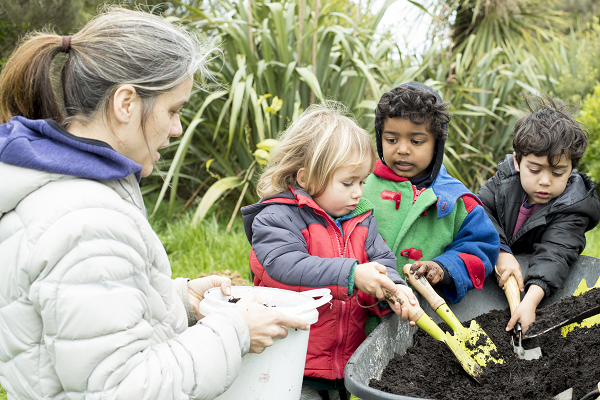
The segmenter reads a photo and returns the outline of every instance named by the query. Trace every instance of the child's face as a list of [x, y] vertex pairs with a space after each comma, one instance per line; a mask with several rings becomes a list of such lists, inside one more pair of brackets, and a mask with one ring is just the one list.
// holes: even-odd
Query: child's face
[[370, 166], [366, 164], [360, 165], [351, 162], [335, 171], [331, 180], [323, 193], [313, 199], [321, 208], [331, 216], [336, 217], [340, 217], [354, 210], [361, 198], [363, 185], [371, 171]]
[[520, 166], [514, 157], [515, 169], [520, 173], [521, 184], [528, 197], [527, 200], [528, 204], [544, 204], [557, 197], [564, 192], [572, 170], [572, 165], [570, 157], [563, 155], [559, 159], [556, 168], [550, 165], [546, 156], [539, 157], [532, 154], [522, 157]]
[[411, 179], [423, 177], [427, 172], [427, 168], [430, 164], [434, 156], [436, 140], [432, 133], [427, 129], [427, 124], [417, 125], [408, 120], [401, 117], [395, 117], [393, 118], [388, 118], [383, 125], [382, 138], [382, 147], [385, 164], [390, 168], [399, 176]]

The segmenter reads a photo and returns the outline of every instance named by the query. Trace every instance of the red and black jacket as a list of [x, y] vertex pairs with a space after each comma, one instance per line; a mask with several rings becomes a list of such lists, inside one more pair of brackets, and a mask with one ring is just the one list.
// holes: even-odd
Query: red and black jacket
[[[378, 303], [376, 298], [355, 290], [349, 295], [349, 278], [355, 263], [377, 262], [385, 266], [389, 277], [396, 283], [406, 284], [396, 270], [396, 258], [377, 231], [377, 226], [371, 210], [342, 222], [341, 231], [330, 216], [318, 206], [308, 194], [300, 189], [290, 187], [289, 191], [264, 199], [253, 205], [242, 208], [245, 231], [253, 248], [250, 258], [250, 266], [255, 275], [254, 284], [258, 286], [266, 286], [298, 291], [312, 290], [316, 288], [329, 288], [334, 299], [319, 308], [319, 319], [311, 328], [304, 376], [333, 380], [342, 379], [345, 365], [352, 354], [365, 338], [364, 328], [368, 311], [357, 303], [368, 306]], [[381, 309], [377, 305], [367, 310], [381, 316], [388, 314], [390, 309]]]

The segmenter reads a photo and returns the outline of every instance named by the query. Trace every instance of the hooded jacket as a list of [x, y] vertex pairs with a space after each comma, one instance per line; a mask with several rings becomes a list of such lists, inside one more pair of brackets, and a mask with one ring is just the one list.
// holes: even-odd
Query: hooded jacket
[[[377, 220], [380, 233], [397, 257], [397, 268], [403, 277], [402, 268], [406, 263], [422, 260], [432, 260], [440, 264], [451, 279], [445, 276], [443, 281], [450, 281], [448, 285], [439, 285], [446, 298], [453, 303], [461, 301], [469, 290], [482, 287], [485, 279], [492, 271], [499, 253], [499, 238], [479, 199], [474, 195], [459, 181], [448, 174], [443, 164], [445, 140], [436, 140], [435, 154], [428, 169], [429, 177], [415, 186], [407, 178], [401, 177], [385, 164], [383, 156], [381, 133], [376, 131], [377, 146], [380, 159], [377, 163], [373, 174], [368, 178], [363, 190], [363, 196], [375, 205], [374, 215]], [[416, 81], [401, 85], [414, 89], [432, 92], [441, 103], [441, 98], [435, 90]]]
[[520, 208], [528, 196], [521, 186], [520, 175], [514, 165], [513, 154], [508, 154], [498, 165], [498, 172], [484, 184], [478, 193], [483, 203], [485, 210], [499, 234], [503, 250], [517, 254], [522, 253], [532, 253], [529, 263], [529, 268], [524, 277], [526, 287], [532, 284], [540, 285], [548, 297], [561, 287], [569, 272], [570, 266], [582, 252], [586, 246], [585, 232], [594, 228], [600, 220], [600, 202], [593, 182], [584, 174], [573, 169], [563, 193], [545, 204], [540, 205], [513, 236]]
[[188, 328], [188, 319], [183, 302], [176, 294], [176, 287], [187, 286], [184, 279], [172, 280], [167, 254], [148, 222], [138, 183], [142, 167], [102, 142], [74, 137], [54, 122], [15, 117], [0, 127], [0, 383], [11, 399], [89, 399], [112, 398], [135, 399], [206, 399], [216, 397], [232, 383], [250, 344], [248, 328], [240, 314], [234, 311], [207, 316], [197, 325]]
[[[376, 221], [372, 216], [372, 205], [363, 199], [352, 215], [341, 219], [341, 230], [326, 212], [321, 209], [308, 194], [301, 189], [290, 187], [289, 191], [262, 199], [258, 203], [242, 208], [245, 231], [252, 248], [249, 265], [255, 274], [254, 285], [281, 288], [300, 292], [317, 288], [329, 288], [334, 299], [319, 308], [319, 320], [311, 326], [304, 376], [332, 380], [344, 378], [344, 368], [349, 358], [366, 337], [364, 330], [368, 312], [358, 304], [369, 306], [378, 303], [377, 299], [355, 289], [349, 293], [349, 282], [355, 265], [375, 261], [387, 267], [389, 278], [396, 283], [406, 284], [395, 270], [396, 259], [377, 231]], [[380, 310], [377, 305], [369, 309], [380, 316], [390, 313], [390, 309]]]

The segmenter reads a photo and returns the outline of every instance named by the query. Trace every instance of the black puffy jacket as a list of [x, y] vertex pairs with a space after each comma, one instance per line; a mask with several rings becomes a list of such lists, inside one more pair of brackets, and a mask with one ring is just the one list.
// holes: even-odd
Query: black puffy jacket
[[500, 237], [501, 244], [509, 247], [514, 254], [527, 253], [532, 254], [524, 281], [526, 288], [533, 283], [542, 287], [547, 297], [561, 287], [569, 272], [569, 267], [583, 251], [586, 245], [585, 232], [595, 227], [600, 219], [600, 202], [593, 181], [582, 173], [574, 169], [562, 194], [537, 208], [516, 234], [512, 236], [515, 228], [520, 208], [527, 196], [521, 185], [520, 176], [514, 166], [513, 155], [509, 154], [498, 165], [498, 171], [479, 191], [478, 196], [483, 203], [485, 211], [492, 221]]

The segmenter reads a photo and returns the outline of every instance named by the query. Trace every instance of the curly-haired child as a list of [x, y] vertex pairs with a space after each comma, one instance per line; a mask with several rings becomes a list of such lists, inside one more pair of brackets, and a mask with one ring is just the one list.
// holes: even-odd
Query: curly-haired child
[[[561, 287], [569, 272], [570, 266], [584, 250], [586, 242], [585, 233], [597, 225], [600, 218], [600, 202], [593, 182], [584, 174], [575, 170], [588, 145], [587, 134], [573, 116], [574, 108], [558, 99], [537, 97], [525, 98], [530, 113], [517, 121], [514, 129], [513, 154], [508, 154], [498, 165], [498, 171], [478, 192], [485, 209], [500, 236], [501, 248], [496, 267], [501, 288], [511, 275], [515, 275], [521, 291], [527, 291], [520, 305], [515, 309], [506, 329], [511, 331], [518, 321], [524, 331], [534, 321], [536, 308], [543, 298], [550, 295]], [[527, 272], [523, 278], [521, 268], [513, 254], [526, 253], [532, 254]]]
[[434, 89], [417, 82], [410, 82], [401, 85], [382, 95], [376, 110], [375, 129], [379, 159], [364, 188], [364, 197], [373, 203], [380, 233], [395, 254], [399, 272], [406, 263], [412, 263], [411, 269], [417, 277], [425, 276], [432, 286], [439, 287], [449, 301], [455, 303], [461, 301], [470, 289], [482, 287], [484, 280], [494, 267], [499, 251], [499, 240], [498, 235], [477, 197], [470, 192], [462, 183], [448, 174], [442, 162], [447, 135], [447, 125], [450, 119], [448, 105]]
[[302, 291], [318, 288], [329, 288], [334, 301], [319, 308], [319, 320], [311, 327], [305, 367], [301, 399], [347, 399], [347, 394], [343, 382], [345, 364], [366, 336], [364, 329], [369, 311], [381, 317], [393, 310], [407, 320], [407, 308], [400, 309], [400, 304], [379, 303], [378, 299], [384, 300], [383, 288], [395, 293], [404, 292], [412, 304], [418, 304], [415, 296], [396, 270], [396, 258], [379, 234], [376, 222], [372, 215], [373, 205], [362, 197], [363, 184], [372, 170], [375, 162], [375, 151], [369, 135], [349, 118], [332, 109], [320, 106], [311, 106], [282, 134], [258, 183], [259, 203], [242, 208], [245, 231], [252, 246], [250, 261], [255, 285]]

